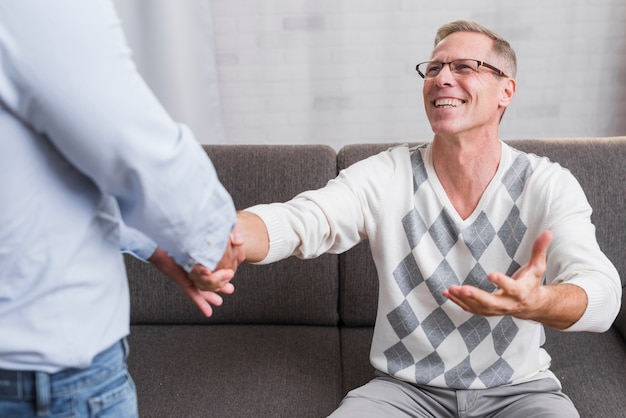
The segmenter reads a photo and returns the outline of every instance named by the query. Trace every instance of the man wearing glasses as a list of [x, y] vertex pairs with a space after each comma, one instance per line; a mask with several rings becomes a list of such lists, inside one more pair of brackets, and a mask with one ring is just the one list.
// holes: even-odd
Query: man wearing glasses
[[310, 259], [326, 252], [341, 253], [368, 238], [380, 280], [378, 312], [370, 356], [378, 377], [348, 394], [332, 417], [447, 416], [500, 417], [578, 417], [572, 401], [563, 393], [557, 377], [549, 370], [550, 357], [542, 347], [543, 325], [567, 331], [605, 332], [617, 315], [622, 294], [617, 271], [598, 246], [590, 219], [591, 209], [580, 186], [570, 172], [548, 160], [513, 149], [499, 140], [498, 125], [516, 90], [516, 57], [508, 42], [475, 22], [455, 21], [438, 29], [431, 60], [417, 65], [417, 71], [423, 79], [424, 106], [434, 134], [433, 142], [413, 148], [398, 146], [350, 166], [320, 190], [304, 192], [286, 203], [254, 206], [239, 214], [248, 262], [270, 263], [293, 255]]

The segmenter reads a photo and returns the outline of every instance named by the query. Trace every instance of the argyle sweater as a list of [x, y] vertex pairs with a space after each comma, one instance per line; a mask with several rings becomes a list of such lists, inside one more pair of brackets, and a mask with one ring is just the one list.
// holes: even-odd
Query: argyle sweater
[[585, 314], [569, 330], [603, 331], [610, 326], [619, 308], [621, 289], [618, 273], [597, 245], [594, 226], [590, 222], [591, 209], [581, 188], [569, 171], [546, 159], [520, 152], [503, 143], [499, 168], [473, 213], [466, 220], [457, 215], [434, 171], [429, 146], [393, 148], [348, 167], [321, 189], [302, 193], [288, 202], [257, 206], [247, 209], [261, 216], [267, 226], [270, 239], [270, 251], [263, 263], [273, 262], [293, 255], [303, 258], [312, 258], [327, 252], [341, 253], [368, 238], [380, 280], [378, 310], [370, 356], [375, 369], [409, 382], [458, 389], [477, 389], [524, 382], [549, 376], [550, 357], [542, 347], [544, 335], [542, 324], [506, 316], [488, 317], [467, 313], [441, 294], [450, 285], [469, 284], [488, 291], [497, 289], [486, 277], [489, 272], [499, 271], [510, 275], [529, 260], [534, 239], [545, 229], [553, 230], [554, 238], [548, 250], [547, 283], [570, 282], [586, 290], [589, 300]]

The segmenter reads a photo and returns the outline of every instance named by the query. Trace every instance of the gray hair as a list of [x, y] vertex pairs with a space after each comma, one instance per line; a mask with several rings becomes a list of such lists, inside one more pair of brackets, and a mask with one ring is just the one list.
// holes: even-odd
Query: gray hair
[[517, 61], [515, 52], [507, 40], [494, 32], [476, 22], [464, 20], [458, 20], [443, 25], [438, 30], [436, 34], [434, 43], [435, 47], [445, 38], [455, 32], [472, 32], [484, 34], [493, 40], [493, 51], [506, 67], [502, 69], [510, 76], [515, 78], [517, 70]]

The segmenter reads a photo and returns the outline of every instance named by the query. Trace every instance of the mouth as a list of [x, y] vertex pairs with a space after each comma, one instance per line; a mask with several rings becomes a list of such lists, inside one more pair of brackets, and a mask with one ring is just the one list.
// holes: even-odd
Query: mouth
[[436, 108], [452, 108], [460, 106], [465, 103], [465, 101], [457, 99], [443, 98], [445, 99], [436, 99], [433, 103]]

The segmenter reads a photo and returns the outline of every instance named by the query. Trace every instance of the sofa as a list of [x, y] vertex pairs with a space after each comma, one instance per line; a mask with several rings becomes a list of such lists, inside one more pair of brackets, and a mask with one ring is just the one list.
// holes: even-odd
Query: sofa
[[[241, 265], [234, 280], [235, 294], [224, 296], [224, 304], [206, 319], [180, 290], [150, 264], [125, 255], [131, 295], [131, 323], [129, 367], [137, 387], [140, 416], [147, 417], [324, 417], [333, 411], [347, 392], [372, 378], [374, 372], [368, 358], [377, 306], [377, 275], [365, 241], [345, 253], [338, 255], [325, 255], [313, 260], [301, 260], [294, 257], [271, 265]], [[232, 195], [238, 209], [261, 203], [288, 200], [299, 192], [322, 186], [342, 169], [393, 144], [361, 144], [346, 146], [338, 151], [323, 145], [212, 145], [204, 147], [216, 167], [220, 179]], [[507, 142], [518, 149], [546, 156], [571, 170], [581, 183], [594, 210], [593, 217], [600, 246], [617, 267], [624, 286], [626, 278], [626, 137], [572, 138], [517, 140]], [[546, 348], [553, 358], [552, 368], [583, 417], [626, 417], [626, 307], [622, 297], [622, 311], [611, 328], [605, 333], [569, 333], [546, 329]]]

